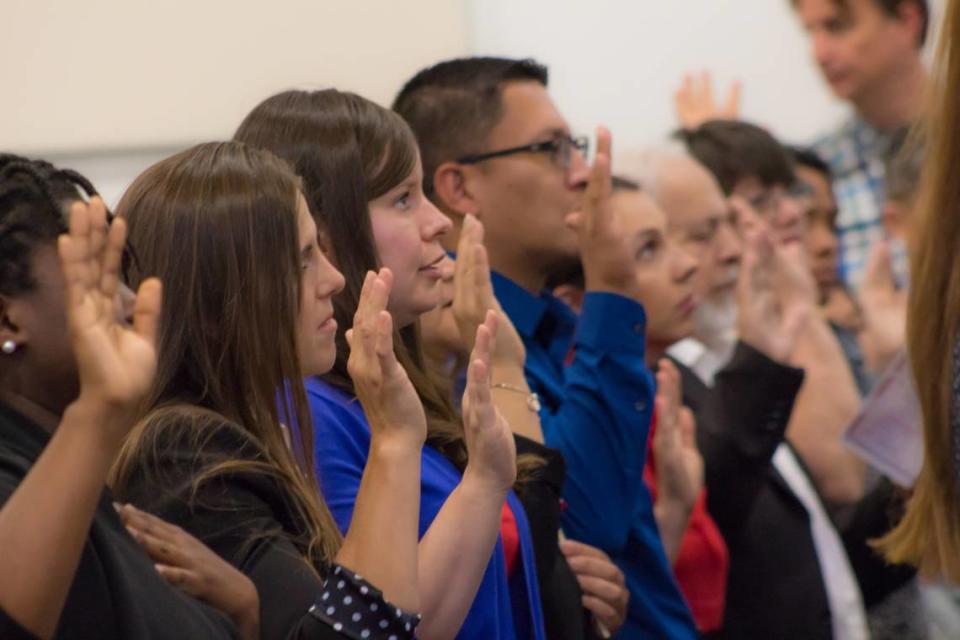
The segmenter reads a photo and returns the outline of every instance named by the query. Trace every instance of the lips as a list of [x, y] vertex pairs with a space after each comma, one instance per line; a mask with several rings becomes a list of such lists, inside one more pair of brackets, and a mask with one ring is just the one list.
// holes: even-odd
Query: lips
[[685, 316], [691, 313], [695, 310], [697, 305], [697, 301], [694, 295], [690, 294], [681, 301], [677, 306], [677, 307]]
[[422, 271], [433, 269], [437, 269], [446, 256], [446, 253], [440, 253], [436, 258], [424, 266], [419, 269]]

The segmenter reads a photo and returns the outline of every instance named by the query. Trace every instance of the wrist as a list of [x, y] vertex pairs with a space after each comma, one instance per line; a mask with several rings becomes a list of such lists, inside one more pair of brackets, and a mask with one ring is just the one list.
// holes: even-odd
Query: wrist
[[461, 484], [462, 489], [466, 492], [480, 496], [494, 498], [502, 502], [515, 481], [515, 477], [505, 477], [490, 469], [483, 469], [481, 465], [469, 461], [464, 472]]
[[87, 441], [103, 452], [112, 456], [119, 451], [125, 436], [129, 431], [132, 425], [129, 413], [107, 403], [82, 394], [68, 406], [63, 413], [62, 423], [71, 423], [70, 429], [77, 432], [83, 432]]

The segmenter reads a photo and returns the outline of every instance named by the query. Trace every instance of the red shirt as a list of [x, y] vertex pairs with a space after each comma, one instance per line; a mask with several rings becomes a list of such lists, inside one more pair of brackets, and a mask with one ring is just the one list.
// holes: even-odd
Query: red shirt
[[[695, 503], [674, 564], [674, 574], [692, 612], [699, 630], [705, 632], [717, 630], [722, 626], [729, 561], [728, 550], [719, 530], [706, 509], [706, 491], [702, 490]], [[649, 487], [655, 502], [657, 495], [653, 448], [649, 445], [647, 462], [644, 472], [644, 479]], [[653, 415], [650, 433], [651, 444], [656, 427], [656, 414]]]
[[508, 503], [504, 501], [501, 517], [501, 525], [500, 529], [507, 569], [507, 575], [512, 577], [519, 552], [519, 534], [515, 517]]

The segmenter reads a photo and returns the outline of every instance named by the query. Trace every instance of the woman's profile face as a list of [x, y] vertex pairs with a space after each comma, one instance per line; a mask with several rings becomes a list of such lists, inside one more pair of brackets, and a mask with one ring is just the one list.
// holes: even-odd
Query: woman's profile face
[[410, 325], [422, 314], [434, 308], [438, 302], [437, 288], [442, 276], [441, 264], [446, 255], [439, 239], [451, 229], [451, 221], [434, 206], [422, 191], [422, 167], [418, 156], [415, 168], [402, 182], [381, 196], [369, 202], [369, 209], [374, 238], [381, 265], [390, 268], [394, 275], [394, 284], [388, 306], [397, 327]]
[[344, 288], [344, 278], [330, 262], [319, 247], [317, 228], [302, 195], [298, 194], [298, 236], [302, 274], [298, 335], [298, 348], [302, 371], [305, 376], [318, 375], [328, 372], [333, 366], [336, 355], [335, 339], [337, 327], [331, 298]]

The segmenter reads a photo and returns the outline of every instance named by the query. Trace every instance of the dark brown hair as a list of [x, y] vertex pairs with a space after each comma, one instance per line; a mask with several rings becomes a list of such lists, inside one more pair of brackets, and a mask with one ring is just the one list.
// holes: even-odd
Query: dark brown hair
[[[922, 23], [920, 33], [918, 34], [917, 47], [921, 47], [926, 43], [927, 33], [929, 29], [930, 13], [929, 6], [927, 0], [872, 0], [875, 6], [888, 16], [892, 18], [897, 18], [899, 9], [904, 3], [911, 3], [917, 6], [921, 14]], [[834, 5], [842, 12], [849, 12], [849, 0], [833, 0]], [[801, 0], [790, 0], [795, 9]]]
[[753, 124], [736, 120], [710, 120], [693, 129], [678, 131], [675, 135], [686, 147], [689, 153], [713, 174], [726, 195], [730, 195], [738, 182], [751, 177], [758, 179], [765, 188], [775, 185], [790, 186], [794, 180], [792, 161], [788, 151], [767, 131]]
[[[235, 139], [270, 151], [291, 163], [303, 181], [305, 192], [319, 226], [326, 230], [334, 259], [346, 282], [344, 291], [335, 298], [335, 314], [339, 326], [336, 364], [323, 379], [352, 394], [354, 389], [346, 368], [349, 349], [343, 334], [351, 327], [366, 273], [380, 267], [370, 219], [368, 203], [398, 185], [414, 171], [418, 156], [416, 141], [409, 127], [398, 115], [358, 95], [329, 89], [321, 91], [288, 91], [271, 97], [260, 104], [245, 118], [235, 134]], [[422, 352], [418, 328], [415, 324], [398, 330], [394, 340], [396, 354], [417, 391], [428, 418], [428, 442], [461, 469], [466, 466], [466, 454], [461, 422], [450, 397], [437, 386], [427, 371]]]
[[[129, 277], [134, 288], [146, 277], [157, 276], [165, 284], [158, 342], [158, 368], [141, 427], [162, 428], [165, 422], [190, 419], [196, 431], [210, 425], [210, 412], [240, 426], [264, 451], [261, 461], [232, 460], [202, 474], [205, 479], [219, 471], [236, 472], [240, 467], [261, 475], [266, 468], [282, 488], [305, 528], [295, 540], [309, 564], [317, 569], [332, 560], [340, 544], [340, 534], [318, 491], [313, 460], [312, 426], [307, 405], [297, 347], [297, 331], [301, 289], [298, 213], [299, 182], [287, 164], [265, 151], [234, 142], [202, 144], [151, 166], [132, 183], [116, 210], [128, 223], [130, 243], [136, 248], [139, 263]], [[152, 452], [140, 428], [124, 448], [114, 477], [119, 488]], [[286, 443], [281, 425], [285, 423], [298, 441], [292, 452]]]
[[546, 86], [548, 82], [548, 73], [545, 67], [530, 59], [521, 60], [489, 57], [474, 57], [445, 61], [421, 71], [406, 83], [394, 101], [393, 109], [403, 117], [413, 130], [420, 145], [424, 172], [424, 191], [428, 196], [432, 195], [434, 173], [440, 164], [467, 155], [487, 151], [486, 142], [492, 129], [502, 117], [502, 85], [509, 81], [530, 81]]

